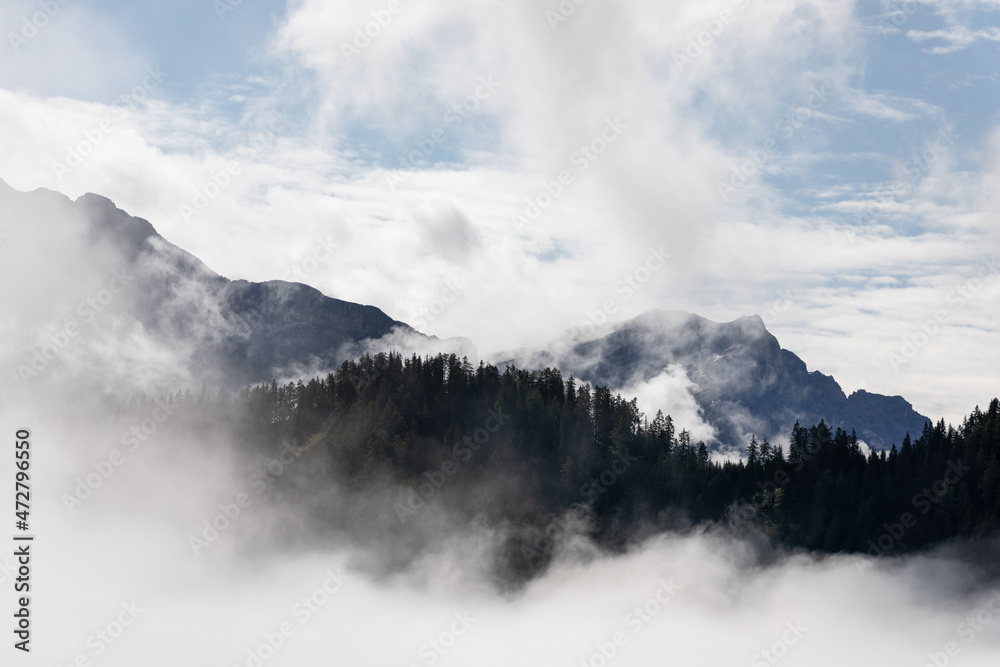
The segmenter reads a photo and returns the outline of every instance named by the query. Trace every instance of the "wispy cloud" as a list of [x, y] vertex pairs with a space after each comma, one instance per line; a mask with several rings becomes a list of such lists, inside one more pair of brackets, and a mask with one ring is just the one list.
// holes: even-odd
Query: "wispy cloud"
[[948, 54], [967, 49], [979, 42], [1000, 42], [1000, 27], [992, 26], [981, 29], [973, 30], [961, 25], [954, 25], [947, 28], [933, 31], [909, 30], [906, 34], [911, 41], [922, 44], [926, 42], [943, 41], [944, 45], [931, 46], [925, 49], [928, 53], [941, 55]]

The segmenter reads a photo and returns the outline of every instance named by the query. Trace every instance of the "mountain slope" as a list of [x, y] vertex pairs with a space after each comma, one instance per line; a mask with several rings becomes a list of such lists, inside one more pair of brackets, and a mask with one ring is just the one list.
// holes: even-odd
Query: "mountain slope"
[[[430, 353], [446, 347], [476, 359], [476, 349], [466, 340], [441, 341], [421, 334], [376, 308], [328, 297], [308, 285], [279, 281], [257, 283], [223, 278], [190, 254], [163, 239], [148, 221], [128, 215], [107, 198], [88, 193], [75, 201], [52, 191], [17, 192], [0, 181], [0, 207], [5, 223], [3, 278], [24, 286], [0, 329], [4, 334], [4, 359], [11, 373], [27, 384], [43, 373], [57, 380], [61, 372], [87, 374], [104, 390], [161, 391], [183, 386], [224, 385], [232, 388], [277, 377], [299, 377], [327, 370], [370, 349], [395, 349]], [[795, 420], [857, 429], [859, 437], [878, 448], [900, 442], [906, 431], [918, 436], [925, 421], [902, 397], [887, 397], [862, 391], [846, 396], [833, 377], [808, 371], [804, 362], [781, 346], [756, 316], [721, 324], [680, 311], [651, 311], [628, 322], [606, 326], [601, 336], [586, 341], [569, 335], [549, 345], [497, 357], [524, 367], [554, 366], [580, 379], [628, 393], [651, 392], [657, 379], [673, 373], [692, 387], [692, 421], [700, 415], [713, 427], [721, 444], [740, 447], [749, 433], [770, 437], [785, 433]]]
[[[93, 354], [106, 354], [108, 348], [121, 348], [117, 360], [128, 359], [130, 347], [152, 346], [151, 356], [169, 357], [168, 363], [184, 367], [176, 374], [182, 381], [239, 386], [249, 382], [267, 380], [291, 370], [333, 368], [363, 341], [382, 338], [394, 332], [420, 336], [413, 329], [376, 308], [325, 296], [310, 286], [282, 281], [255, 283], [221, 277], [192, 255], [164, 240], [147, 220], [128, 215], [103, 196], [87, 194], [74, 201], [52, 191], [17, 192], [4, 184], [0, 189], [0, 209], [13, 224], [10, 244], [34, 255], [33, 272], [46, 274], [52, 282], [36, 300], [50, 305], [40, 319], [40, 335], [27, 342], [39, 349], [70, 322], [79, 332], [52, 361], [56, 364], [81, 360], [93, 366]], [[23, 246], [29, 242], [38, 243], [33, 252]], [[38, 321], [27, 321], [28, 328], [38, 327]]]
[[758, 316], [743, 317], [728, 323], [717, 323], [683, 311], [652, 310], [624, 323], [608, 326], [599, 337], [582, 341], [571, 332], [543, 348], [521, 350], [500, 355], [497, 359], [523, 367], [539, 368], [551, 365], [586, 382], [607, 385], [617, 390], [637, 387], [678, 366], [695, 386], [691, 391], [705, 420], [715, 428], [719, 443], [738, 447], [752, 433], [762, 438], [786, 433], [795, 420], [810, 424], [825, 419], [829, 425], [858, 430], [858, 436], [874, 447], [887, 447], [900, 441], [907, 431], [919, 436], [926, 419], [900, 396], [890, 397], [859, 391], [847, 397], [834, 378], [815, 371], [809, 372], [805, 363], [790, 351], [783, 349]]

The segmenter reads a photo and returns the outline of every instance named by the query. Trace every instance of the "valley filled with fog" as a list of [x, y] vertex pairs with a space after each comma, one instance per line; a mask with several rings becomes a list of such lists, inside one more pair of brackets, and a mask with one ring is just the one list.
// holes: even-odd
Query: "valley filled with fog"
[[[79, 415], [55, 419], [47, 412], [44, 426], [33, 429], [42, 500], [37, 508], [36, 604], [38, 649], [31, 659], [67, 666], [80, 655], [99, 665], [256, 665], [251, 652], [268, 665], [578, 665], [674, 663], [712, 665], [753, 664], [830, 665], [934, 664], [929, 656], [956, 647], [955, 665], [991, 665], [1000, 655], [1000, 586], [993, 542], [943, 546], [910, 557], [825, 556], [776, 550], [754, 534], [737, 535], [724, 526], [699, 526], [680, 534], [656, 535], [630, 546], [625, 553], [607, 554], [574, 532], [571, 522], [554, 532], [558, 556], [542, 574], [512, 590], [498, 585], [487, 567], [500, 540], [496, 530], [451, 524], [446, 515], [425, 521], [439, 532], [424, 536], [422, 549], [390, 568], [372, 568], [372, 561], [383, 558], [349, 536], [312, 536], [307, 526], [297, 524], [294, 508], [277, 506], [250, 484], [236, 444], [219, 438], [175, 441], [153, 434], [131, 453], [118, 442], [127, 427]], [[100, 468], [100, 461], [115, 448], [127, 459], [70, 512], [60, 498]], [[190, 537], [213, 536], [206, 523], [224, 529], [196, 553]], [[247, 494], [252, 502], [234, 515], [238, 494]], [[122, 616], [124, 605], [139, 613]], [[115, 626], [121, 616], [131, 625]]]

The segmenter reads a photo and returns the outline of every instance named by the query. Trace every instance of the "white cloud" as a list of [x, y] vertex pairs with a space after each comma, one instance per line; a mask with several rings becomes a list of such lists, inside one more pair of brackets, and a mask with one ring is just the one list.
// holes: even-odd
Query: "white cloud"
[[691, 433], [692, 441], [710, 441], [715, 435], [713, 427], [703, 420], [697, 402], [692, 393], [698, 387], [690, 380], [682, 366], [673, 363], [664, 371], [648, 380], [634, 383], [616, 390], [624, 396], [636, 398], [639, 408], [651, 420], [658, 410], [672, 417], [677, 430], [686, 429]]
[[996, 42], [1000, 41], [1000, 27], [992, 26], [983, 29], [973, 30], [961, 25], [954, 25], [947, 28], [933, 31], [910, 30], [906, 33], [908, 38], [917, 43], [940, 40], [945, 42], [945, 45], [928, 47], [926, 51], [933, 54], [947, 54], [966, 49], [981, 41]]
[[[846, 109], [850, 111], [877, 119], [898, 122], [916, 119], [934, 110], [931, 106], [916, 99], [901, 99], [897, 96], [878, 91], [851, 90], [844, 98]], [[905, 111], [899, 108], [901, 106], [908, 106], [913, 107], [913, 111]]]
[[[683, 308], [722, 322], [767, 309], [778, 291], [797, 284], [809, 309], [772, 325], [783, 344], [825, 371], [835, 367], [845, 384], [906, 395], [922, 410], [957, 418], [991, 392], [991, 377], [972, 371], [984, 348], [924, 352], [918, 365], [936, 381], [914, 382], [863, 353], [905, 331], [913, 317], [883, 318], [891, 303], [920, 303], [920, 295], [901, 285], [889, 300], [877, 286], [842, 280], [844, 275], [926, 276], [946, 285], [986, 250], [990, 190], [976, 173], [955, 173], [947, 151], [920, 173], [904, 200], [864, 184], [826, 186], [825, 206], [803, 220], [782, 212], [790, 196], [755, 177], [728, 206], [721, 201], [715, 186], [809, 97], [809, 87], [823, 82], [831, 98], [795, 140], [845, 122], [843, 111], [898, 120], [939, 114], [913, 98], [882, 92], [857, 92], [853, 77], [864, 68], [863, 36], [849, 3], [802, 1], [740, 4], [723, 0], [710, 3], [587, 3], [553, 32], [538, 5], [516, 2], [474, 7], [456, 2], [424, 6], [409, 2], [370, 46], [348, 64], [339, 47], [379, 4], [298, 2], [278, 28], [270, 51], [287, 67], [280, 94], [257, 93], [240, 123], [218, 116], [210, 106], [168, 104], [153, 90], [153, 103], [136, 106], [74, 171], [59, 180], [52, 167], [116, 110], [102, 105], [0, 90], [0, 176], [23, 190], [43, 185], [76, 196], [90, 190], [104, 194], [227, 277], [261, 280], [280, 278], [302, 261], [320, 238], [338, 242], [337, 254], [306, 279], [331, 296], [378, 306], [398, 320], [423, 320], [447, 281], [459, 277], [469, 288], [427, 326], [428, 334], [470, 337], [484, 354], [550, 340], [616, 295], [614, 286], [645, 258], [649, 247], [664, 245], [674, 259], [615, 313], [624, 320], [651, 308]], [[466, 157], [465, 165], [433, 164], [417, 170], [375, 167], [358, 156], [354, 129], [361, 120], [408, 149], [444, 125], [443, 145]], [[185, 223], [179, 211], [234, 158], [240, 173], [204, 211]], [[617, 115], [629, 127], [581, 174], [571, 157]], [[283, 105], [283, 95], [296, 105], [314, 97], [320, 102], [288, 121], [252, 158], [243, 150]], [[520, 233], [511, 221], [563, 171], [571, 171], [574, 181]], [[791, 176], [826, 154], [807, 142], [779, 150], [771, 169]], [[444, 120], [449, 109], [475, 93], [482, 76], [503, 83], [456, 126]], [[734, 19], [688, 64], [674, 61], [726, 9]], [[878, 201], [879, 225], [850, 237], [841, 218]], [[966, 364], [973, 379], [948, 381], [951, 400], [938, 388], [951, 363]], [[851, 335], [830, 339], [827, 319], [810, 319], [825, 311]], [[984, 154], [982, 167], [988, 174], [995, 160]], [[992, 327], [976, 309], [977, 327]]]

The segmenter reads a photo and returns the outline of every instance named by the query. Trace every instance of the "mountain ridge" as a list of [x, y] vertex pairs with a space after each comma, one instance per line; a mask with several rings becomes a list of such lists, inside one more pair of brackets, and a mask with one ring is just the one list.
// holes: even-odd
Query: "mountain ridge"
[[[128, 214], [107, 197], [89, 192], [74, 200], [62, 194], [41, 188], [29, 193], [19, 192], [0, 180], [0, 204], [35, 214], [34, 223], [58, 233], [83, 233], [82, 254], [94, 256], [91, 267], [86, 256], [78, 264], [51, 259], [50, 271], [70, 270], [73, 280], [87, 285], [87, 274], [101, 275], [105, 265], [124, 266], [135, 278], [104, 314], [105, 336], [114, 331], [120, 318], [132, 318], [134, 331], [113, 342], [122, 346], [148, 335], [167, 355], [182, 358], [191, 381], [234, 386], [327, 370], [366, 351], [398, 349], [404, 340], [450, 345], [478, 356], [469, 339], [438, 339], [419, 332], [377, 308], [331, 297], [308, 285], [280, 280], [256, 282], [223, 277], [195, 256], [163, 238], [149, 220]], [[489, 356], [522, 366], [552, 366], [585, 381], [622, 391], [646, 384], [680, 367], [697, 403], [700, 416], [716, 430], [719, 442], [734, 448], [752, 433], [768, 438], [786, 432], [796, 419], [809, 424], [824, 419], [832, 426], [858, 428], [865, 441], [878, 448], [900, 441], [906, 431], [920, 431], [925, 421], [901, 396], [888, 397], [862, 390], [847, 396], [833, 377], [809, 369], [803, 360], [783, 347], [757, 314], [721, 323], [681, 310], [653, 309], [625, 322], [609, 323], [588, 332], [572, 330], [548, 344]], [[66, 230], [64, 218], [81, 217], [80, 230]]]
[[531, 367], [555, 366], [581, 380], [623, 391], [650, 382], [677, 365], [683, 368], [686, 379], [695, 385], [691, 392], [698, 404], [701, 416], [717, 431], [719, 442], [745, 443], [751, 434], [772, 439], [788, 432], [794, 422], [815, 423], [824, 418], [831, 427], [854, 428], [871, 447], [884, 448], [901, 441], [906, 432], [918, 437], [927, 418], [915, 412], [902, 396], [885, 396], [859, 389], [848, 396], [833, 377], [814, 370], [792, 352], [783, 348], [758, 315], [743, 316], [729, 322], [716, 322], [685, 311], [653, 309], [629, 320], [608, 325], [595, 337], [580, 340], [573, 329], [546, 345], [521, 349], [492, 356], [501, 364]]
[[[72, 231], [82, 234], [84, 251], [91, 251], [100, 258], [92, 263], [120, 267], [131, 277], [127, 288], [107, 308], [107, 316], [133, 316], [143, 333], [153, 336], [170, 348], [190, 347], [189, 363], [195, 377], [203, 381], [235, 387], [281, 375], [282, 370], [302, 367], [333, 368], [345, 359], [340, 350], [399, 331], [417, 334], [409, 325], [390, 317], [378, 308], [331, 297], [308, 285], [280, 280], [258, 282], [228, 279], [209, 268], [202, 260], [164, 239], [148, 220], [130, 215], [105, 196], [88, 193], [74, 200], [62, 194], [41, 188], [31, 192], [19, 192], [6, 184], [0, 191], [0, 205], [62, 211], [62, 219], [80, 217], [83, 227]], [[78, 267], [49, 266], [53, 272], [68, 270], [73, 274], [100, 274], [98, 267], [87, 265], [85, 258]], [[67, 231], [64, 224], [58, 231]]]

